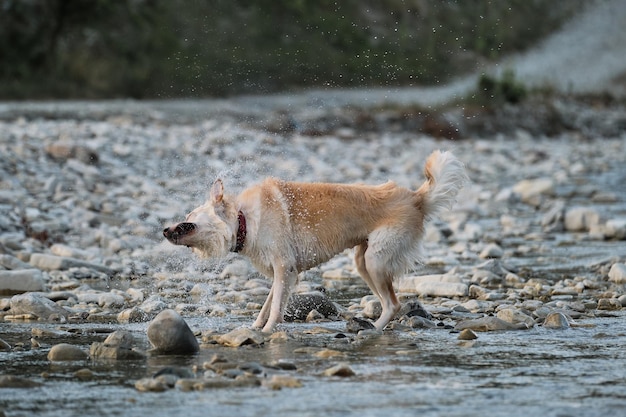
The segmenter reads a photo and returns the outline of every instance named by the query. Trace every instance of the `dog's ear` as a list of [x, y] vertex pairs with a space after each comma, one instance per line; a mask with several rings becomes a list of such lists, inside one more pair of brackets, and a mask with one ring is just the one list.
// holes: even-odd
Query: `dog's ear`
[[216, 179], [211, 188], [210, 193], [210, 198], [212, 203], [214, 204], [218, 204], [222, 202], [223, 198], [224, 190], [223, 183], [221, 179]]

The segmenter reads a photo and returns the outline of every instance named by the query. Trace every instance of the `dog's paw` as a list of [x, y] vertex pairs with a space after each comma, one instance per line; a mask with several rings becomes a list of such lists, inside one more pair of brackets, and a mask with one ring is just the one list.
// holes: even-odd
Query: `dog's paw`
[[357, 333], [364, 330], [371, 330], [375, 329], [374, 324], [368, 320], [356, 317], [354, 317], [347, 321], [346, 326], [346, 332]]

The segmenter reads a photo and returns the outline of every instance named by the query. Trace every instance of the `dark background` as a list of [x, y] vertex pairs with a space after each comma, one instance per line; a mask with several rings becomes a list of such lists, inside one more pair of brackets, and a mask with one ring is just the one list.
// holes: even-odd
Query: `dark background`
[[474, 70], [479, 65], [528, 48], [581, 8], [584, 1], [520, 0], [405, 0], [263, 0], [255, 1], [233, 0], [0, 0], [0, 99], [91, 98], [163, 98], [224, 96], [249, 93], [258, 94], [320, 86], [351, 87], [434, 84]]

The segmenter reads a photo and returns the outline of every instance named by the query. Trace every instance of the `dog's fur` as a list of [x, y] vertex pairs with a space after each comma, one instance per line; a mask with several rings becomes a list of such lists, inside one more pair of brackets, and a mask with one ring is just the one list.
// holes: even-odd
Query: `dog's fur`
[[287, 182], [271, 178], [245, 190], [237, 197], [224, 194], [223, 182], [218, 179], [212, 186], [209, 200], [189, 214], [184, 222], [166, 228], [162, 233], [173, 244], [189, 246], [202, 257], [220, 257], [236, 249], [239, 226], [239, 212], [245, 216], [246, 233], [240, 253], [248, 257], [259, 271], [273, 279], [271, 290], [254, 324], [266, 332], [272, 331], [277, 323], [282, 322], [284, 309], [299, 273], [326, 261], [347, 248], [355, 248], [355, 261], [358, 272], [382, 304], [382, 315], [373, 325], [381, 331], [393, 318], [401, 307], [393, 288], [393, 279], [419, 261], [421, 243], [425, 222], [453, 203], [466, 178], [463, 164], [449, 152], [435, 151], [427, 160], [425, 168], [426, 181], [415, 192], [390, 182], [377, 186], [340, 184]]

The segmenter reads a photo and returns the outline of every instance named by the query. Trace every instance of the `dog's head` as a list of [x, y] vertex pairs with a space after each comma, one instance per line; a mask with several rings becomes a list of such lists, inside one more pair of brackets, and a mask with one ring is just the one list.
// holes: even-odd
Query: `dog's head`
[[235, 245], [237, 229], [237, 211], [230, 197], [224, 195], [223, 182], [219, 179], [214, 182], [210, 192], [210, 198], [202, 205], [196, 208], [186, 216], [185, 221], [171, 226], [164, 229], [163, 234], [172, 244], [183, 245], [192, 248], [195, 253], [206, 258], [224, 257]]

